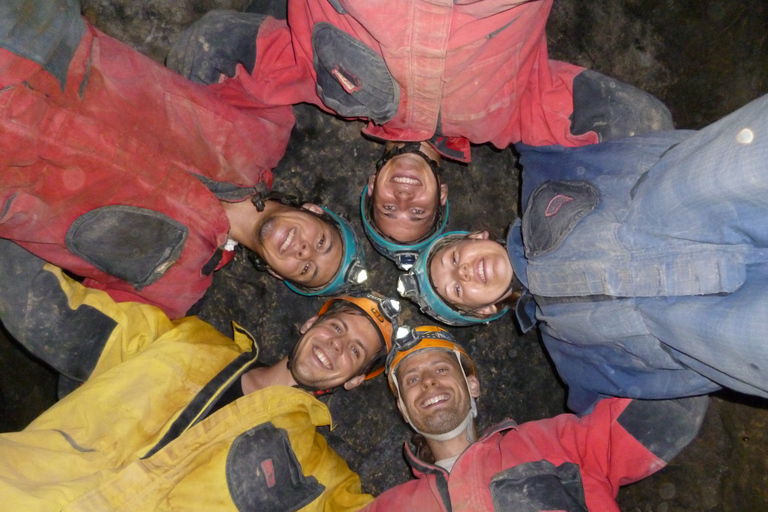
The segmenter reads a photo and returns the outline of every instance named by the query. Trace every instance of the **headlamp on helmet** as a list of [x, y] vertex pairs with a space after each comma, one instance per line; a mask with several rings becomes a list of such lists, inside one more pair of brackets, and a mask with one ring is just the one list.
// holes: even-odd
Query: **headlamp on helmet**
[[455, 354], [464, 372], [465, 368], [468, 375], [475, 375], [475, 370], [473, 362], [463, 347], [457, 343], [455, 339], [448, 331], [436, 326], [424, 326], [413, 328], [406, 326], [401, 326], [396, 329], [394, 342], [386, 361], [385, 369], [390, 388], [393, 393], [397, 393], [398, 385], [396, 379], [396, 369], [401, 362], [411, 355], [424, 350], [442, 350]]
[[487, 323], [502, 317], [509, 309], [505, 308], [491, 316], [482, 318], [474, 316], [451, 305], [436, 293], [429, 276], [429, 269], [431, 258], [439, 249], [449, 243], [466, 238], [469, 232], [463, 231], [457, 231], [448, 233], [433, 241], [426, 250], [421, 253], [408, 273], [401, 274], [398, 280], [397, 290], [400, 295], [418, 304], [423, 313], [439, 321], [449, 325], [462, 326]]
[[307, 296], [327, 296], [345, 293], [358, 287], [367, 280], [368, 275], [365, 265], [365, 259], [364, 248], [360, 243], [357, 236], [348, 221], [326, 208], [321, 207], [327, 216], [328, 220], [338, 229], [342, 243], [343, 249], [342, 262], [335, 276], [325, 285], [313, 288], [306, 287], [286, 280], [286, 285], [294, 292]]

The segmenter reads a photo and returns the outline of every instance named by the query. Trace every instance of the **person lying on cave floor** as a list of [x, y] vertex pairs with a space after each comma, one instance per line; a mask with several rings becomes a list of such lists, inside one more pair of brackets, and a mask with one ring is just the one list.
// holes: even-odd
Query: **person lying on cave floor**
[[[0, 5], [0, 100], [4, 106], [0, 127], [0, 237], [10, 239], [48, 261], [84, 278], [87, 286], [105, 290], [117, 301], [138, 301], [159, 306], [172, 318], [183, 316], [211, 285], [213, 272], [231, 259], [237, 243], [251, 250], [272, 274], [286, 281], [294, 291], [311, 295], [341, 294], [358, 279], [363, 253], [348, 222], [326, 209], [267, 192], [272, 183], [272, 170], [284, 154], [294, 119], [291, 107], [272, 107], [249, 100], [249, 109], [240, 109], [244, 94], [234, 85], [207, 87], [195, 84], [90, 26], [81, 16], [77, 0], [7, 0]], [[47, 27], [46, 37], [40, 37], [40, 27]]]
[[155, 306], [128, 302], [116, 303], [103, 291], [86, 288], [12, 242], [0, 239], [0, 318], [10, 333], [26, 348], [65, 376], [85, 382], [38, 417], [22, 431], [0, 434], [0, 492], [5, 507], [12, 510], [168, 510], [169, 504], [176, 510], [304, 510], [353, 512], [373, 499], [361, 493], [359, 479], [327, 444], [315, 427], [330, 424], [330, 412], [315, 396], [340, 387], [349, 391], [379, 372], [391, 342], [392, 323], [398, 312], [398, 302], [371, 291], [332, 299], [300, 328], [301, 336], [289, 355], [270, 366], [259, 362], [256, 341], [236, 324], [232, 340], [195, 316], [172, 321]]
[[472, 512], [508, 510], [619, 511], [615, 500], [620, 486], [637, 481], [661, 469], [696, 436], [707, 408], [708, 396], [662, 401], [647, 401], [611, 398], [600, 401], [592, 413], [581, 417], [568, 414], [518, 425], [510, 419], [492, 427], [479, 437], [475, 430], [476, 401], [481, 395], [481, 386], [473, 363], [465, 349], [446, 331], [437, 327], [419, 327], [395, 339], [386, 364], [386, 375], [402, 416], [415, 432], [413, 443], [406, 443], [405, 456], [416, 478], [392, 488], [377, 497], [364, 511], [387, 511], [402, 510]]
[[529, 330], [538, 320], [543, 341], [569, 391], [568, 406], [576, 412], [588, 411], [601, 396], [660, 399], [699, 395], [724, 388], [768, 398], [768, 347], [763, 339], [768, 325], [768, 228], [768, 96], [763, 96], [702, 130], [661, 132], [577, 148], [521, 146], [523, 217], [514, 222], [505, 241], [496, 241], [486, 232], [454, 232], [435, 241], [400, 280], [400, 291], [419, 303], [425, 313], [454, 325], [492, 322], [514, 308], [522, 329]]
[[317, 0], [287, 0], [287, 23], [265, 15], [275, 2], [252, 1], [246, 12], [212, 10], [183, 31], [173, 45], [165, 64], [189, 79], [202, 84], [237, 83], [258, 101], [274, 105], [309, 103], [345, 119], [369, 120], [363, 133], [373, 139], [390, 143], [361, 196], [361, 211], [368, 236], [377, 249], [403, 267], [412, 264], [413, 255], [438, 235], [448, 218], [448, 187], [440, 178], [440, 156], [462, 162], [470, 162], [470, 143], [491, 144], [502, 149], [514, 144], [579, 146], [647, 132], [674, 129], [669, 111], [658, 99], [632, 86], [581, 67], [548, 59], [544, 27], [553, 1], [495, 3], [488, 1], [449, 3], [438, 6], [422, 0], [397, 0], [385, 3]]

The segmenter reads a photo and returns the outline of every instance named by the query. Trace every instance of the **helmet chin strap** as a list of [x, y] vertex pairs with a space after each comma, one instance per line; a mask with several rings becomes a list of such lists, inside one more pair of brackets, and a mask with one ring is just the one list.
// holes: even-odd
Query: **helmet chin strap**
[[467, 415], [462, 422], [449, 432], [438, 434], [430, 434], [419, 430], [408, 420], [411, 427], [417, 432], [428, 439], [441, 442], [449, 440], [459, 436], [462, 432], [466, 431], [467, 440], [471, 443], [475, 440], [475, 435], [472, 421], [477, 415], [477, 410], [475, 398], [471, 396], [470, 401], [471, 407]]

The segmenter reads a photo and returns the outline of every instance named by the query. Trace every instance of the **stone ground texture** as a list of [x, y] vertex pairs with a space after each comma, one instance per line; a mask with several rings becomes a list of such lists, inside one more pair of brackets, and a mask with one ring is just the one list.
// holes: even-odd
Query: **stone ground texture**
[[[762, 0], [600, 0], [589, 2], [555, 0], [548, 27], [551, 57], [586, 66], [645, 89], [661, 98], [670, 108], [678, 128], [700, 128], [768, 91], [768, 5]], [[768, 511], [768, 400], [724, 392], [713, 397], [700, 435], [670, 466], [642, 482], [622, 488], [618, 500], [623, 512], [719, 511]], [[521, 422], [548, 417], [564, 412], [564, 392], [535, 332], [521, 337], [510, 317], [487, 326], [451, 330], [468, 348], [478, 367], [484, 393], [479, 402], [481, 430], [509, 416]], [[383, 147], [360, 136], [362, 124], [332, 118], [312, 106], [295, 106], [297, 120], [286, 156], [275, 171], [275, 188], [299, 193], [357, 220], [359, 193]], [[214, 286], [192, 311], [230, 335], [232, 320], [252, 332], [260, 342], [265, 362], [274, 362], [292, 346], [298, 335], [298, 326], [321, 306], [321, 300], [296, 296], [278, 282], [253, 270], [245, 254], [239, 252], [233, 263], [215, 275]], [[360, 391], [335, 393], [326, 399], [335, 419], [335, 429], [324, 432], [329, 442], [362, 477], [365, 489], [376, 494], [410, 477], [399, 449], [410, 432], [398, 415], [382, 378], [365, 383]], [[474, 146], [471, 165], [446, 164], [445, 179], [451, 188], [451, 229], [483, 228], [500, 236], [517, 214], [518, 173], [514, 151]], [[82, 0], [84, 14], [100, 29], [160, 62], [180, 30], [213, 8], [243, 9], [250, 0]], [[56, 375], [30, 358], [3, 334], [0, 344], [0, 431], [20, 429], [55, 400]], [[372, 288], [395, 295], [395, 266], [368, 248]], [[411, 324], [428, 323], [415, 308], [407, 305], [404, 319]]]

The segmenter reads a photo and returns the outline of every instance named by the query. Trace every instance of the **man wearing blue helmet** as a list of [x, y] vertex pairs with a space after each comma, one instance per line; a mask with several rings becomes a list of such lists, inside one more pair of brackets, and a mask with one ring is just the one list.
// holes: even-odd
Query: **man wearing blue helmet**
[[237, 83], [253, 97], [274, 105], [308, 103], [347, 119], [364, 118], [370, 122], [363, 132], [378, 141], [389, 141], [387, 151], [361, 199], [365, 228], [375, 247], [403, 268], [412, 264], [414, 254], [442, 228], [447, 217], [447, 186], [431, 171], [439, 171], [439, 156], [466, 163], [470, 161], [470, 143], [491, 143], [500, 149], [522, 140], [529, 144], [561, 144], [571, 147], [649, 131], [672, 128], [671, 115], [659, 100], [633, 87], [589, 70], [548, 59], [544, 29], [552, 1], [485, 1], [432, 3], [412, 0], [370, 3], [341, 0], [290, 0], [287, 7], [289, 25], [258, 14], [267, 4], [253, 1], [247, 13], [212, 11], [185, 29], [169, 54], [168, 65], [194, 81], [207, 84]]
[[396, 262], [400, 268], [407, 269], [412, 265], [416, 255], [442, 232], [447, 223], [449, 210], [448, 199], [448, 185], [442, 182], [440, 155], [427, 142], [389, 143], [385, 153], [377, 163], [377, 172], [370, 176], [361, 196], [360, 210], [366, 234], [378, 251]]

